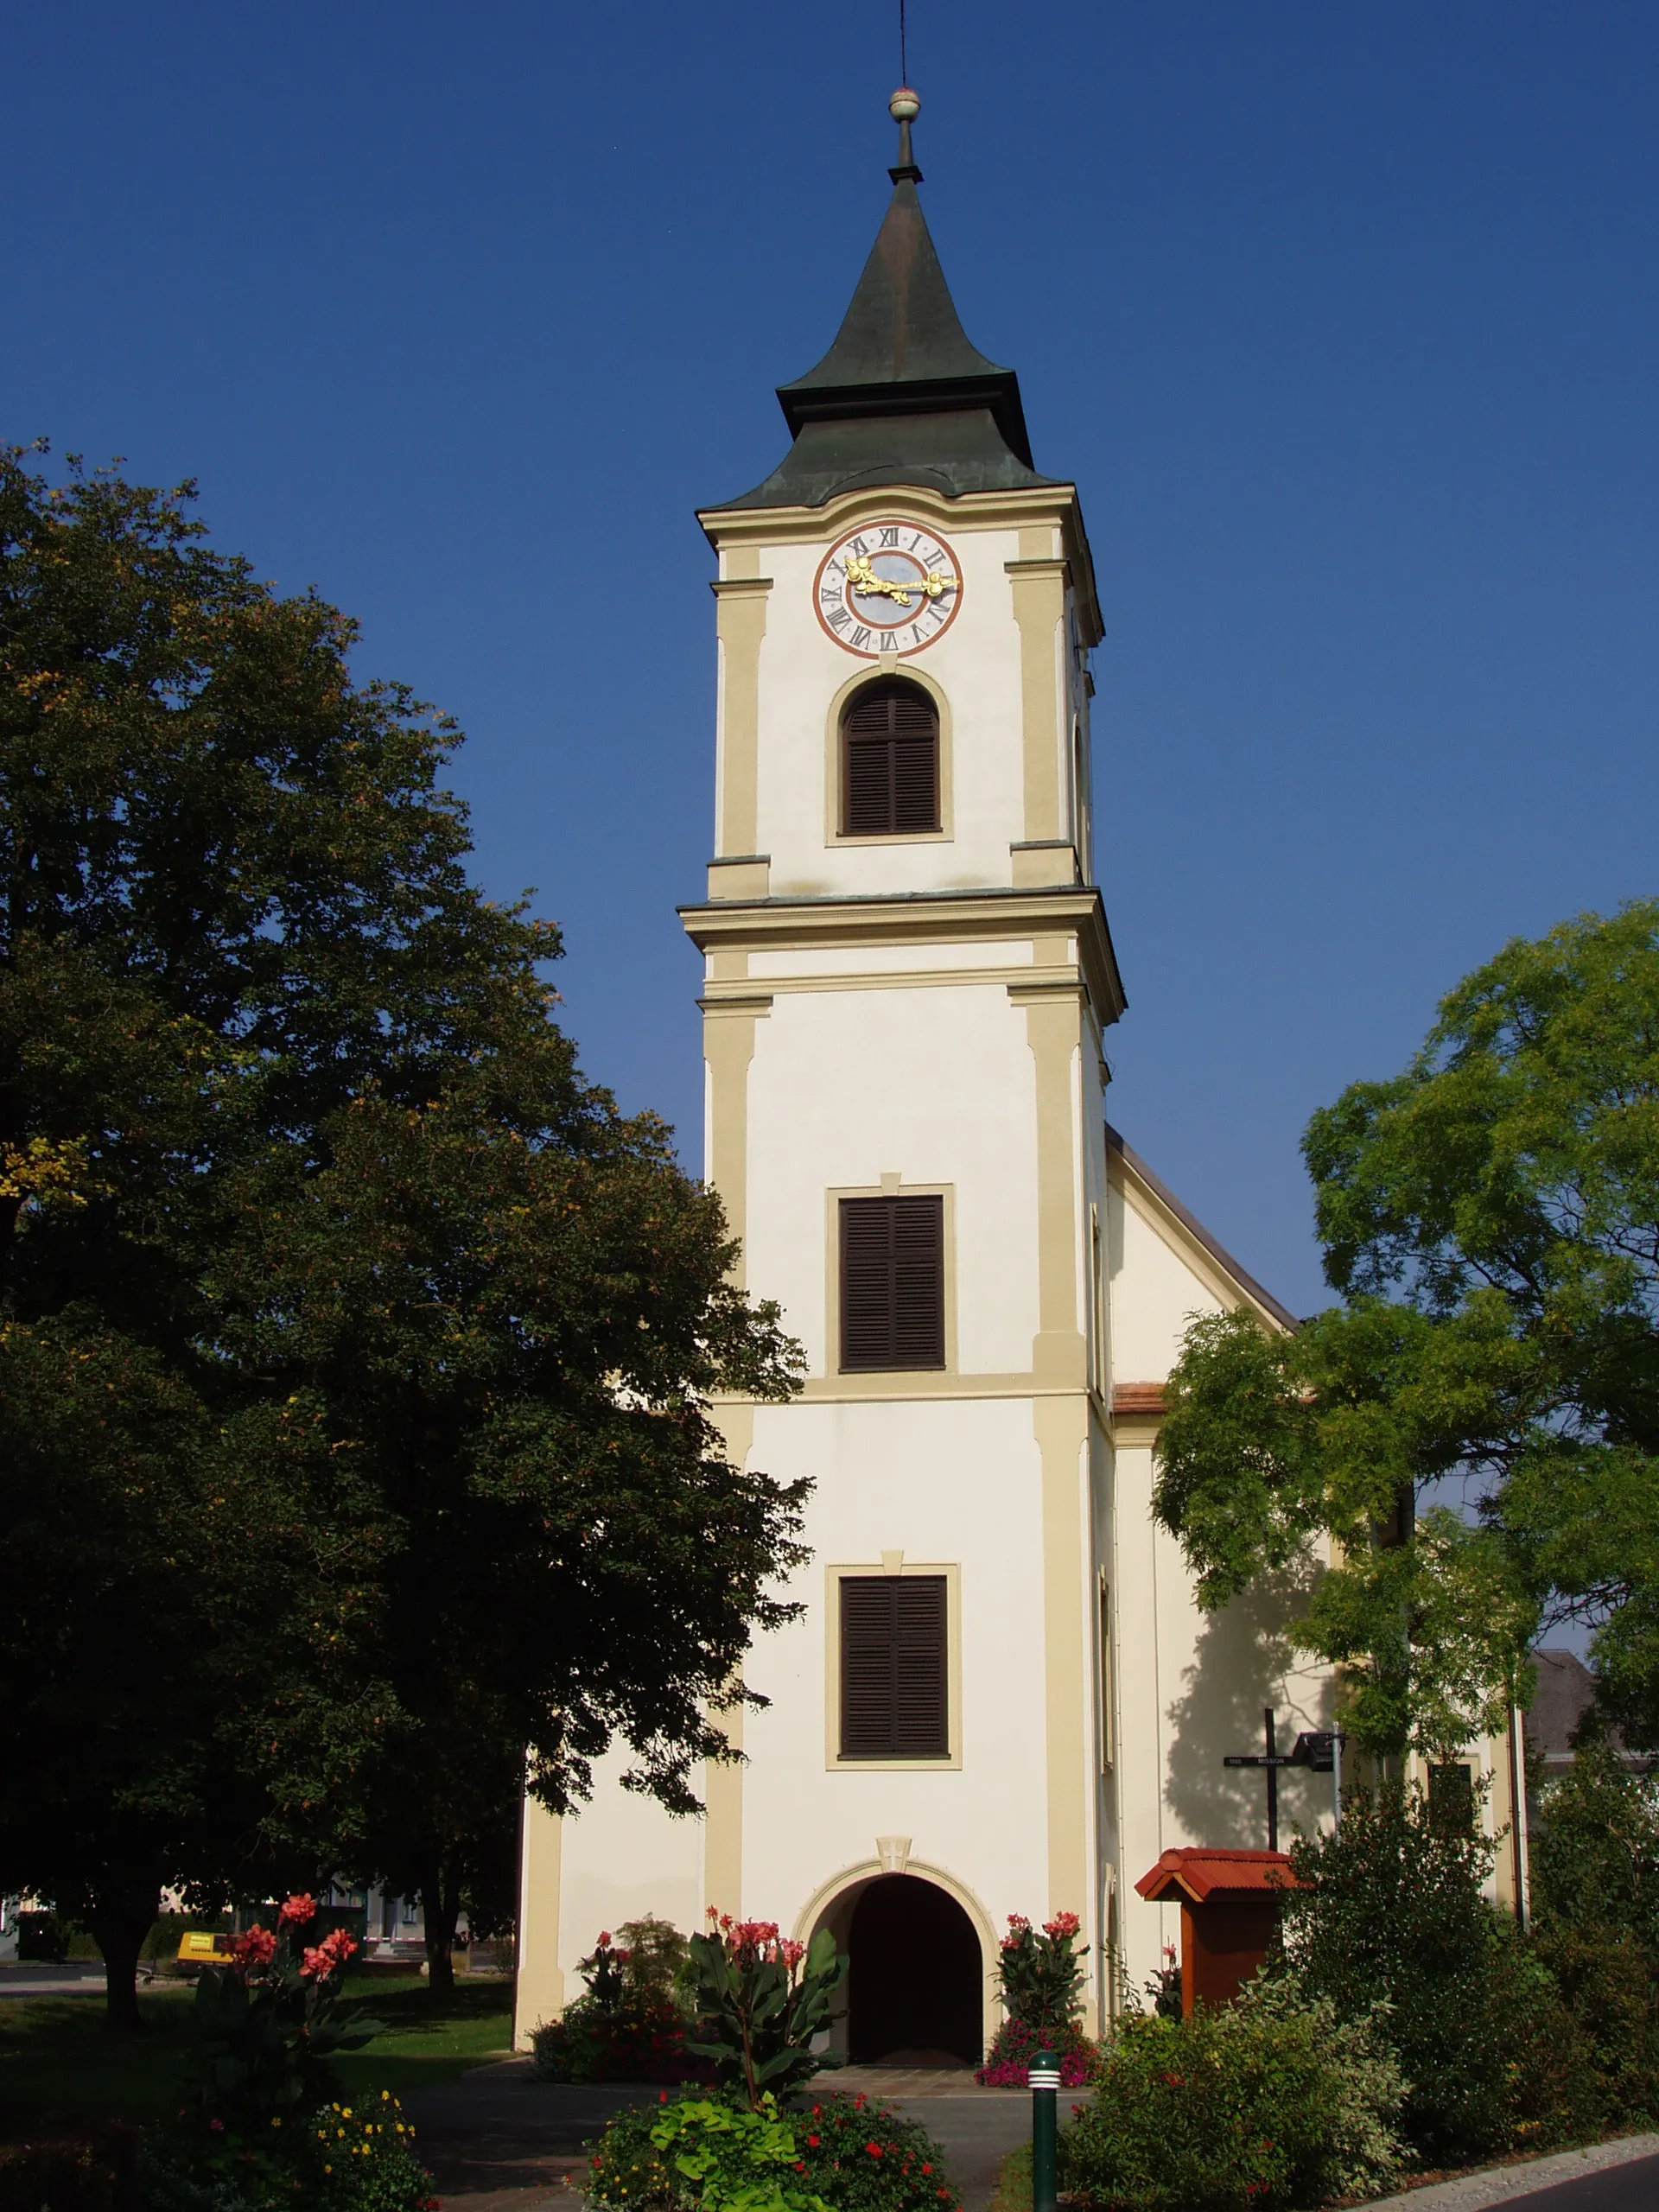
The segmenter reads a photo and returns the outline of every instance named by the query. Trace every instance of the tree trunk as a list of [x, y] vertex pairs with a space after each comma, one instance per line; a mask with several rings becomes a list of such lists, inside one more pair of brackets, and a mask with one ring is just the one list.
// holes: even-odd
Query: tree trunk
[[452, 1953], [461, 1904], [461, 1869], [454, 1860], [446, 1866], [435, 1858], [422, 1863], [420, 1885], [429, 1985], [434, 1994], [453, 1995], [455, 1987]]
[[131, 2032], [141, 2028], [136, 1984], [137, 1965], [145, 1939], [159, 1914], [160, 1890], [137, 1885], [130, 1888], [112, 1888], [94, 1895], [88, 1916], [89, 1929], [105, 1965], [107, 2022], [111, 2027]]

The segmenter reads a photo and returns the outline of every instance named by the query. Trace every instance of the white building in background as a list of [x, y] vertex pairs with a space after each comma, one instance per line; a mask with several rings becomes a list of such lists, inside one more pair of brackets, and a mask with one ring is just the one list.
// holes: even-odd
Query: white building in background
[[[1105, 1944], [1143, 1981], [1176, 1933], [1174, 1908], [1144, 1905], [1132, 1885], [1169, 1845], [1263, 1845], [1262, 1777], [1221, 1763], [1261, 1746], [1263, 1707], [1276, 1708], [1282, 1740], [1333, 1725], [1330, 1675], [1296, 1669], [1279, 1632], [1293, 1594], [1258, 1590], [1214, 1618], [1199, 1616], [1179, 1548], [1151, 1522], [1152, 1456], [1166, 1380], [1189, 1315], [1246, 1306], [1273, 1329], [1291, 1318], [1224, 1252], [1107, 1123], [1105, 1034], [1126, 1004], [1096, 877], [1147, 825], [1123, 818], [1090, 772], [1089, 655], [1103, 628], [1077, 487], [1033, 468], [1017, 383], [966, 340], [923, 219], [901, 102], [893, 200], [835, 345], [817, 368], [779, 392], [794, 442], [761, 486], [700, 517], [718, 556], [715, 849], [705, 900], [682, 912], [706, 963], [707, 1169], [742, 1241], [747, 1287], [779, 1302], [810, 1365], [795, 1402], [720, 1407], [732, 1454], [783, 1479], [813, 1478], [799, 1622], [758, 1644], [746, 1678], [771, 1701], [734, 1725], [746, 1764], [707, 1769], [705, 1819], [676, 1821], [605, 1776], [591, 1806], [563, 1822], [528, 1808], [520, 1924], [518, 2040], [581, 1990], [572, 1971], [600, 1930], [649, 1911], [695, 1929], [709, 1904], [804, 1937], [828, 1924], [852, 1952], [849, 2016], [839, 2031], [855, 2057], [980, 2053], [996, 2020], [993, 1971], [1007, 1915], [1077, 1911], [1091, 1945], [1090, 2024], [1106, 2005]], [[1282, 1785], [1287, 1823], [1328, 1813], [1330, 1779], [1296, 1773]]]

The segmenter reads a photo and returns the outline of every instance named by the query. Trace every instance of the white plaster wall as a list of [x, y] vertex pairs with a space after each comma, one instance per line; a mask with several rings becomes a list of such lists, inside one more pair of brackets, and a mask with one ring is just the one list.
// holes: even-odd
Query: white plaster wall
[[780, 1300], [788, 1328], [805, 1344], [813, 1375], [827, 1371], [828, 1192], [836, 1188], [876, 1188], [883, 1173], [897, 1173], [909, 1184], [953, 1186], [957, 1363], [962, 1372], [1027, 1373], [1038, 1321], [1034, 1071], [1025, 1015], [1001, 983], [778, 994], [768, 1015], [757, 1022], [748, 1090], [747, 1281], [754, 1294]]
[[558, 1953], [567, 2003], [581, 1994], [585, 1986], [575, 1969], [577, 1960], [588, 1955], [601, 1929], [614, 1931], [626, 1921], [652, 1913], [690, 1932], [700, 1925], [703, 1827], [701, 1819], [672, 1816], [653, 1800], [621, 1788], [621, 1777], [630, 1762], [624, 1751], [615, 1750], [595, 1764], [593, 1800], [562, 1822], [561, 1897]]
[[[951, 715], [951, 838], [943, 842], [892, 840], [868, 846], [829, 843], [827, 719], [834, 696], [861, 669], [876, 677], [879, 664], [849, 653], [827, 637], [815, 613], [812, 584], [830, 543], [761, 547], [760, 572], [772, 578], [760, 663], [757, 849], [771, 855], [773, 894], [887, 893], [1001, 885], [1010, 882], [1009, 844], [1024, 837], [1020, 639], [1005, 563], [1019, 556], [1017, 531], [947, 529], [946, 534], [962, 564], [963, 608], [947, 632], [899, 667], [925, 673], [945, 692]], [[906, 512], [900, 493], [892, 512]]]
[[[1040, 1710], [1044, 1667], [1040, 1471], [1029, 1398], [801, 1406], [758, 1410], [752, 1464], [782, 1479], [808, 1474], [817, 1483], [807, 1527], [815, 1557], [790, 1587], [807, 1608], [804, 1619], [759, 1644], [747, 1675], [773, 1702], [745, 1719], [743, 1894], [746, 1910], [789, 1925], [823, 1883], [874, 1856], [878, 1834], [910, 1834], [915, 1857], [953, 1873], [1000, 1924], [1009, 1911], [1040, 1914], [1046, 1903], [1046, 1769]], [[831, 1769], [824, 1725], [835, 1656], [826, 1649], [825, 1569], [852, 1565], [881, 1572], [883, 1554], [897, 1551], [908, 1565], [956, 1565], [960, 1577], [962, 1764], [957, 1769]]]
[[1109, 1236], [1112, 1366], [1116, 1382], [1162, 1381], [1177, 1359], [1187, 1323], [1193, 1314], [1219, 1312], [1219, 1301], [1141, 1212], [1116, 1185], [1110, 1192], [1108, 1213]]

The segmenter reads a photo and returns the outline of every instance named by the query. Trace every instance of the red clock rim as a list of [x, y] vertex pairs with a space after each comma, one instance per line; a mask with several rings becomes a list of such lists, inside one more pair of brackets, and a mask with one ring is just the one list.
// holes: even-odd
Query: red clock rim
[[[907, 518], [887, 515], [861, 524], [830, 545], [817, 567], [812, 583], [812, 601], [815, 614], [825, 635], [852, 657], [874, 661], [891, 652], [898, 658], [908, 658], [926, 650], [945, 633], [956, 619], [963, 596], [963, 567], [954, 545], [946, 537]], [[886, 526], [912, 531], [931, 540], [949, 559], [954, 579], [950, 607], [946, 619], [925, 639], [901, 649], [896, 644], [886, 645], [873, 652], [845, 641], [825, 620], [820, 596], [822, 579], [830, 562], [855, 537], [865, 536]], [[895, 635], [898, 625], [887, 635]], [[887, 550], [909, 550], [891, 547]]]

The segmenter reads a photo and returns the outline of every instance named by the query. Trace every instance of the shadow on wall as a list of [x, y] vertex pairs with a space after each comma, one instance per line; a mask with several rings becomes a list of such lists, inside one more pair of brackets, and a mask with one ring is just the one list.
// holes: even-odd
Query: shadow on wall
[[[1332, 1726], [1330, 1681], [1309, 1676], [1284, 1633], [1286, 1622], [1303, 1611], [1320, 1567], [1313, 1561], [1262, 1578], [1218, 1612], [1203, 1616], [1193, 1662], [1185, 1673], [1183, 1694], [1169, 1708], [1171, 1727], [1166, 1802], [1185, 1834], [1209, 1847], [1267, 1847], [1265, 1776], [1261, 1769], [1228, 1769], [1222, 1763], [1228, 1753], [1260, 1754], [1263, 1748], [1263, 1709], [1276, 1708], [1278, 1750], [1289, 1751], [1300, 1731]], [[1292, 1768], [1280, 1770], [1280, 1842], [1285, 1848], [1299, 1829], [1309, 1833], [1330, 1821], [1332, 1795], [1331, 1777]]]

